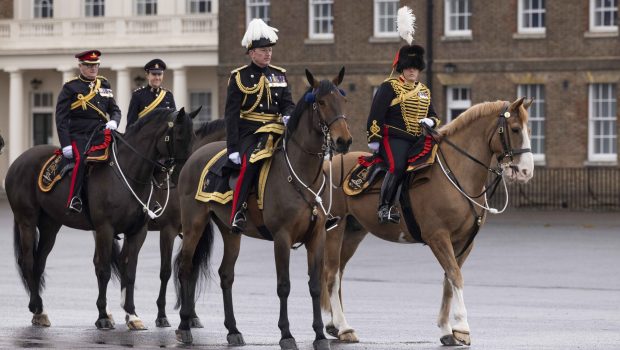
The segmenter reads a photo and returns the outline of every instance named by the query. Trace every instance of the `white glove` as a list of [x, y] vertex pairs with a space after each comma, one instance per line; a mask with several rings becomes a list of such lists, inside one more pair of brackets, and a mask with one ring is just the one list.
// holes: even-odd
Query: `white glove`
[[239, 152], [234, 152], [228, 155], [229, 160], [238, 165], [241, 164], [241, 160]]
[[116, 130], [118, 126], [116, 121], [115, 120], [111, 120], [106, 123], [106, 129], [115, 130]]
[[378, 142], [371, 142], [369, 143], [368, 144], [368, 148], [374, 152], [376, 152], [378, 151], [380, 147], [380, 143]]
[[285, 126], [286, 126], [290, 118], [290, 116], [288, 115], [286, 115], [282, 117], [282, 120]]
[[62, 152], [64, 157], [68, 159], [72, 159], [73, 157], [73, 155], [72, 146], [70, 145], [62, 148]]
[[433, 119], [429, 118], [424, 118], [419, 121], [419, 124], [424, 124], [432, 128], [433, 127], [435, 126], [435, 123]]

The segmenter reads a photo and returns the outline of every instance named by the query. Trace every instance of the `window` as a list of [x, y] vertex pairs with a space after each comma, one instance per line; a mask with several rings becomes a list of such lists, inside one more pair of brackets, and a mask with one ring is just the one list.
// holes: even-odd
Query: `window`
[[310, 8], [309, 11], [309, 37], [313, 39], [333, 39], [333, 0], [310, 0], [309, 3]]
[[158, 15], [157, 14], [157, 0], [135, 0], [136, 10], [136, 14], [140, 16]]
[[53, 135], [53, 131], [52, 129], [53, 125], [52, 120], [54, 112], [54, 107], [53, 94], [50, 92], [34, 92], [32, 95], [31, 107], [32, 111], [33, 139], [33, 145], [50, 144], [54, 144]]
[[34, 18], [53, 18], [53, 0], [34, 0], [34, 4], [33, 9], [34, 10], [33, 15]]
[[446, 29], [445, 36], [472, 36], [470, 20], [471, 16], [470, 7], [470, 0], [445, 0], [445, 27]]
[[211, 13], [212, 9], [212, 4], [211, 0], [187, 0], [187, 12], [191, 14], [200, 14]]
[[545, 33], [545, 15], [546, 11], [545, 4], [545, 0], [519, 0], [518, 11], [518, 31], [521, 33]]
[[398, 37], [397, 27], [396, 29], [397, 12], [399, 4], [399, 0], [374, 0], [374, 37]]
[[545, 95], [544, 86], [539, 84], [529, 84], [527, 85], [519, 85], [517, 93], [518, 97], [524, 97], [533, 99], [533, 103], [529, 109], [529, 127], [531, 134], [531, 147], [534, 158], [537, 161], [544, 161], [545, 157], [545, 149], [544, 145], [545, 137]]
[[590, 0], [590, 31], [594, 32], [609, 31], [617, 31], [618, 29], [617, 23], [618, 5], [618, 0]]
[[591, 84], [589, 88], [589, 122], [588, 153], [590, 161], [617, 161], [617, 109], [616, 88], [614, 84]]
[[85, 0], [85, 16], [88, 17], [103, 17], [105, 14], [105, 0]]
[[212, 118], [212, 97], [211, 92], [199, 91], [201, 92], [190, 92], [190, 103], [191, 109], [189, 110], [194, 110], [201, 106], [203, 106], [199, 114], [194, 119], [194, 124], [199, 125], [206, 121], [210, 121]]
[[250, 21], [255, 18], [261, 18], [265, 23], [270, 24], [270, 0], [246, 0], [246, 24], [249, 24]]
[[447, 123], [455, 119], [463, 112], [471, 106], [470, 89], [469, 87], [456, 86], [452, 86], [447, 88]]

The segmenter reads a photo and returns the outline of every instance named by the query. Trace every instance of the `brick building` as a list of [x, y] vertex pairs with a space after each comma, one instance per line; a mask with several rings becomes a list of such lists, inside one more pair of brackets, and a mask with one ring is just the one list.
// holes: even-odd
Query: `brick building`
[[[552, 172], [568, 168], [592, 173], [598, 169], [612, 170], [612, 183], [620, 183], [620, 169], [618, 163], [619, 130], [617, 103], [620, 92], [620, 43], [617, 24], [618, 0], [568, 0], [564, 1], [520, 0], [497, 1], [461, 0], [229, 0], [220, 3], [219, 25], [219, 63], [220, 109], [224, 102], [226, 83], [231, 69], [249, 62], [240, 44], [247, 22], [254, 17], [260, 17], [280, 30], [278, 43], [274, 50], [273, 64], [287, 68], [294, 99], [299, 98], [306, 87], [304, 71], [306, 67], [321, 77], [332, 77], [344, 65], [347, 71], [343, 85], [349, 101], [348, 114], [354, 138], [353, 150], [366, 150], [365, 125], [374, 90], [391, 72], [390, 66], [396, 52], [405, 42], [397, 36], [394, 22], [398, 6], [407, 5], [413, 9], [417, 19], [415, 41], [427, 49], [427, 69], [421, 77], [431, 88], [435, 108], [445, 122], [457, 116], [459, 112], [476, 103], [497, 100], [513, 100], [519, 96], [534, 97], [535, 101], [530, 114], [533, 147], [538, 172], [551, 184], [557, 181]], [[620, 187], [600, 188], [595, 185], [585, 191], [608, 191], [620, 201]]]

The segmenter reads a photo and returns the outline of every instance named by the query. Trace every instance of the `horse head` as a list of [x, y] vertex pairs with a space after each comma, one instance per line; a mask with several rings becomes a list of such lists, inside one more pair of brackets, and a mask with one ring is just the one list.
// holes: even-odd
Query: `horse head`
[[498, 118], [497, 127], [497, 131], [492, 138], [490, 144], [491, 148], [504, 172], [505, 177], [509, 180], [517, 182], [524, 183], [531, 179], [533, 175], [534, 165], [528, 127], [528, 109], [534, 100], [524, 101], [525, 97], [521, 97], [513, 102], [505, 104], [505, 108]]
[[183, 108], [170, 114], [167, 119], [165, 135], [157, 141], [156, 148], [160, 157], [167, 158], [166, 165], [169, 166], [176, 165], [179, 169], [183, 165], [191, 153], [193, 140], [194, 136], [192, 119], [201, 111], [201, 107], [187, 114]]
[[345, 70], [343, 66], [337, 77], [331, 80], [325, 80], [317, 81], [309, 70], [305, 71], [308, 82], [312, 89], [306, 94], [305, 101], [312, 103], [312, 107], [320, 119], [319, 123], [321, 128], [327, 128], [336, 151], [340, 153], [347, 153], [352, 142], [352, 137], [349, 130], [344, 111], [344, 107], [347, 101], [343, 91], [337, 87], [343, 80]]

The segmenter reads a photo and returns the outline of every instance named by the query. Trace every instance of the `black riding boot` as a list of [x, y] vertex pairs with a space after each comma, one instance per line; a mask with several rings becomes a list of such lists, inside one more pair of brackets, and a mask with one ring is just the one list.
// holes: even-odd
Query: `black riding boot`
[[379, 222], [382, 224], [388, 223], [393, 223], [398, 224], [400, 221], [400, 215], [397, 209], [394, 205], [395, 196], [399, 185], [399, 177], [394, 174], [388, 172], [385, 176], [382, 185], [380, 195], [378, 213]]

